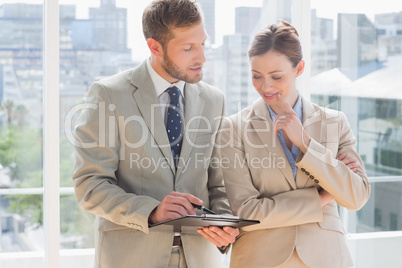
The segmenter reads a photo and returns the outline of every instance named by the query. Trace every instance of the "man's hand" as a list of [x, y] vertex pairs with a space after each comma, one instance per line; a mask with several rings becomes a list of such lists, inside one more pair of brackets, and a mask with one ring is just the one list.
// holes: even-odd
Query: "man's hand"
[[346, 158], [347, 154], [345, 153], [342, 154], [338, 156], [338, 160], [342, 162], [351, 170], [355, 173], [360, 166], [358, 163], [355, 162], [358, 161], [354, 158], [350, 157], [351, 158]]
[[191, 203], [198, 205], [202, 205], [204, 201], [192, 195], [187, 193], [172, 192], [166, 196], [158, 206], [153, 210], [149, 216], [149, 222], [154, 224], [157, 223], [177, 218], [188, 215], [195, 215], [195, 209]]
[[219, 247], [226, 246], [230, 244], [230, 243], [234, 243], [236, 238], [239, 234], [239, 229], [226, 226], [222, 228], [214, 226], [210, 226], [212, 227], [206, 227], [198, 229], [197, 231], [203, 236], [216, 246]]

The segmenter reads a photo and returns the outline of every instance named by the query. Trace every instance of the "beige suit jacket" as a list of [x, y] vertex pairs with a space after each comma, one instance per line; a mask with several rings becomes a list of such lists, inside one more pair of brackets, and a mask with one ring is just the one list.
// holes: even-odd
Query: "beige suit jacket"
[[[209, 168], [209, 160], [213, 154], [213, 143], [224, 114], [224, 98], [220, 91], [202, 82], [185, 85], [185, 130], [181, 153], [181, 159], [176, 172], [165, 127], [156, 93], [144, 62], [136, 68], [96, 82], [91, 87], [83, 109], [80, 114], [74, 132], [77, 141], [75, 145], [75, 169], [73, 179], [77, 202], [82, 208], [97, 215], [96, 232], [96, 267], [109, 268], [147, 267], [166, 267], [170, 257], [174, 233], [171, 227], [159, 229], [148, 228], [148, 216], [164, 197], [173, 191], [189, 193], [202, 199], [205, 206], [219, 213], [231, 213], [226, 197], [222, 176], [219, 169]], [[221, 256], [217, 248], [196, 232], [183, 231], [182, 236], [183, 247], [188, 267], [220, 267]]]
[[[273, 132], [273, 126], [264, 100], [258, 99], [253, 105], [230, 117], [223, 122], [218, 141], [222, 148], [222, 163], [227, 194], [234, 215], [261, 220], [260, 224], [246, 227], [232, 248], [231, 267], [248, 267], [252, 268], [275, 267], [285, 263], [295, 249], [304, 263], [311, 267], [349, 267], [353, 266], [344, 236], [344, 230], [338, 214], [337, 204], [352, 210], [360, 209], [369, 198], [370, 187], [362, 161], [355, 149], [356, 140], [343, 113], [321, 108], [303, 98], [303, 126], [312, 139], [306, 154], [300, 153], [296, 161], [298, 169], [295, 180], [279, 139]], [[348, 157], [356, 158], [361, 167], [354, 173], [335, 157], [342, 153], [347, 153]], [[336, 199], [322, 209], [318, 191], [321, 187], [326, 190]]]

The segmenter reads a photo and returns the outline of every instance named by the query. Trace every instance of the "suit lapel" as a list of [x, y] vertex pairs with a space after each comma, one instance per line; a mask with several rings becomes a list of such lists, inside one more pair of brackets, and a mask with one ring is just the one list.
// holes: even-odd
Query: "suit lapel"
[[316, 110], [311, 102], [307, 100], [302, 97], [303, 109], [303, 126], [308, 134], [309, 134], [311, 138], [319, 142], [321, 141], [321, 131], [322, 117], [321, 110]]
[[[262, 143], [265, 147], [267, 149], [267, 153], [274, 156], [272, 160], [276, 162], [276, 166], [281, 166], [281, 163], [277, 162], [281, 159], [284, 160], [286, 164], [285, 168], [279, 168], [293, 189], [296, 189], [296, 185], [291, 168], [288, 164], [288, 162], [278, 137], [274, 134], [273, 129], [273, 123], [270, 117], [268, 109], [265, 103], [261, 97], [253, 104], [255, 115], [255, 117], [251, 119], [251, 124], [259, 137]], [[269, 127], [268, 132], [267, 131], [267, 126]]]
[[132, 94], [143, 118], [150, 132], [157, 144], [153, 145], [158, 146], [165, 158], [167, 159], [173, 173], [175, 173], [175, 169], [169, 141], [166, 132], [165, 124], [160, 111], [160, 107], [152, 81], [146, 67], [146, 60], [133, 72], [130, 83], [138, 89]]
[[[321, 140], [321, 135], [322, 115], [320, 110], [316, 110], [311, 102], [302, 97], [303, 111], [303, 126], [305, 130], [311, 138], [318, 142], [322, 141]], [[300, 188], [304, 188], [310, 180], [309, 177], [304, 175], [304, 173], [298, 172], [296, 177], [297, 187]], [[301, 151], [296, 159], [296, 163], [300, 161], [304, 155]], [[299, 176], [300, 173], [303, 176]]]
[[[203, 113], [204, 103], [204, 99], [200, 95], [201, 91], [196, 84], [186, 83], [185, 90], [185, 105], [184, 114], [185, 118], [184, 133], [182, 147], [180, 155], [180, 159], [177, 171], [177, 174], [180, 174], [182, 169], [184, 168], [194, 144], [198, 133], [197, 131], [199, 127], [200, 121], [200, 117]], [[186, 131], [190, 129], [193, 131]]]

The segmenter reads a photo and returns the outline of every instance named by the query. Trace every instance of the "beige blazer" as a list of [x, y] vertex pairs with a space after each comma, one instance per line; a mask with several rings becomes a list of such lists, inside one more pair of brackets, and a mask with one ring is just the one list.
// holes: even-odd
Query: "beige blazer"
[[[163, 119], [155, 90], [144, 62], [136, 68], [96, 82], [91, 87], [76, 125], [74, 133], [77, 140], [75, 147], [74, 187], [78, 203], [85, 210], [96, 214], [96, 255], [95, 268], [166, 267], [170, 257], [174, 234], [171, 227], [159, 229], [148, 228], [148, 216], [164, 197], [173, 191], [189, 193], [201, 198], [206, 206], [219, 213], [231, 213], [226, 196], [222, 176], [219, 169], [209, 169], [209, 160], [213, 154], [213, 147], [211, 143], [215, 141], [215, 135], [224, 113], [224, 96], [219, 90], [201, 82], [194, 84], [187, 83], [185, 87], [185, 129], [180, 162], [176, 173]], [[183, 230], [182, 237], [183, 248], [188, 267], [220, 267], [221, 256], [217, 248], [196, 232]]]
[[[356, 140], [343, 113], [321, 108], [303, 98], [303, 125], [312, 140], [306, 154], [300, 153], [296, 161], [298, 169], [295, 180], [279, 139], [273, 132], [273, 126], [264, 100], [258, 99], [253, 105], [230, 117], [222, 125], [218, 141], [222, 148], [222, 163], [227, 195], [234, 215], [261, 220], [260, 224], [246, 227], [232, 248], [231, 267], [248, 267], [253, 268], [276, 267], [286, 262], [295, 249], [303, 262], [311, 267], [352, 267], [353, 263], [344, 237], [345, 233], [338, 214], [337, 204], [351, 210], [358, 210], [367, 202], [370, 192], [370, 185], [361, 159], [355, 150]], [[349, 157], [356, 158], [361, 167], [356, 173], [351, 172], [343, 163], [336, 160], [337, 155], [346, 152]], [[322, 209], [318, 192], [322, 187], [336, 199]]]

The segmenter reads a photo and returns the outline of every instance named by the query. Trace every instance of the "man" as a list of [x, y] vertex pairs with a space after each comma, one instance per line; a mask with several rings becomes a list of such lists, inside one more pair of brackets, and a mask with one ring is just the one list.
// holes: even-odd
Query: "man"
[[95, 267], [219, 267], [221, 262], [218, 248], [234, 242], [238, 229], [212, 227], [197, 231], [203, 236], [194, 231], [175, 230], [171, 227], [149, 228], [148, 225], [196, 213], [192, 204], [205, 206], [220, 214], [231, 214], [226, 197], [221, 171], [208, 166], [209, 161], [217, 156], [214, 150], [215, 136], [224, 114], [224, 98], [219, 90], [201, 82], [203, 65], [205, 61], [204, 46], [206, 37], [201, 10], [196, 2], [189, 0], [155, 0], [145, 10], [143, 16], [143, 31], [152, 56], [137, 67], [94, 83], [91, 87], [75, 128], [75, 135], [77, 139], [75, 169], [73, 178], [77, 201], [82, 208], [97, 215], [96, 252]]

